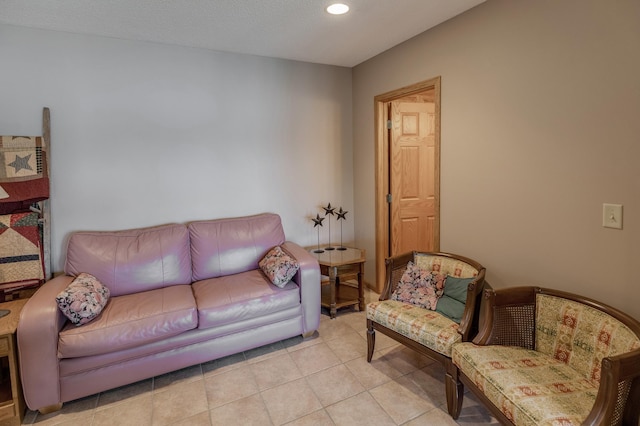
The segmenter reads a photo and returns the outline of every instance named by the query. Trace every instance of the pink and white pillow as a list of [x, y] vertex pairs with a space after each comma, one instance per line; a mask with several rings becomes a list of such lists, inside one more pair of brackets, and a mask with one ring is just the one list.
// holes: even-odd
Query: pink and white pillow
[[419, 306], [426, 309], [435, 310], [437, 305], [438, 299], [443, 296], [446, 276], [441, 274], [434, 273], [419, 267], [409, 260], [406, 270], [403, 275], [391, 296], [391, 300], [395, 300]]
[[299, 268], [298, 262], [283, 251], [280, 246], [276, 246], [267, 253], [259, 263], [261, 269], [273, 284], [281, 288], [285, 286], [293, 277]]
[[80, 326], [89, 322], [99, 315], [107, 303], [110, 296], [110, 291], [95, 277], [87, 273], [80, 273], [66, 288], [55, 297], [59, 308], [66, 317], [76, 326]]

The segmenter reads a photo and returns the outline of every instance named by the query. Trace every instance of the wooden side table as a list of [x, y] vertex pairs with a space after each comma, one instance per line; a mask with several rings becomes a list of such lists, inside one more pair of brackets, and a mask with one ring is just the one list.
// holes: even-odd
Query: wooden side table
[[0, 303], [0, 309], [5, 309], [10, 310], [9, 314], [0, 318], [0, 423], [3, 425], [20, 425], [24, 416], [25, 410], [25, 406], [19, 374], [16, 338], [16, 332], [21, 310], [28, 299], [19, 299], [17, 300]]
[[[346, 248], [346, 250], [326, 250], [321, 253], [315, 253], [313, 249], [308, 251], [318, 259], [321, 273], [329, 277], [329, 286], [322, 286], [321, 306], [325, 307], [329, 309], [331, 318], [335, 318], [338, 308], [354, 305], [358, 305], [359, 311], [364, 311], [365, 307], [364, 298], [364, 288], [363, 284], [364, 266], [366, 255], [365, 250], [354, 248]], [[357, 287], [344, 283], [345, 280], [357, 279]]]

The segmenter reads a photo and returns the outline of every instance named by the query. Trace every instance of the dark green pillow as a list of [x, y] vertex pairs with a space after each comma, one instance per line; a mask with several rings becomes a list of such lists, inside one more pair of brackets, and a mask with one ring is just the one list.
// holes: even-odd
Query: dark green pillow
[[447, 276], [445, 281], [444, 290], [444, 295], [448, 296], [462, 303], [466, 303], [467, 294], [467, 290], [469, 283], [475, 279], [475, 277], [469, 278], [462, 278]]
[[454, 321], [459, 324], [465, 308], [465, 304], [458, 301], [444, 294], [438, 301], [436, 307], [436, 311]]

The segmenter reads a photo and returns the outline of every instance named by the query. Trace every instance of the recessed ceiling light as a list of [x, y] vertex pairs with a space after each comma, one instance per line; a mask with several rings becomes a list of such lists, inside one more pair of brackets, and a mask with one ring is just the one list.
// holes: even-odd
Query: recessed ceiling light
[[326, 10], [329, 14], [339, 15], [347, 13], [349, 10], [349, 6], [345, 4], [340, 3], [336, 3], [327, 7]]

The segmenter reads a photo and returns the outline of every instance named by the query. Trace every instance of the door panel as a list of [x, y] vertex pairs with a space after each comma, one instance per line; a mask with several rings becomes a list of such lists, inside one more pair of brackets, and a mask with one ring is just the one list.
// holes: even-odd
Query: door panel
[[436, 209], [436, 171], [435, 126], [435, 104], [431, 102], [417, 102], [412, 97], [391, 102], [390, 163], [390, 187], [392, 198], [390, 210], [390, 254], [393, 256], [413, 250], [432, 251], [437, 247], [435, 231]]
[[[375, 268], [375, 291], [381, 292], [385, 283], [385, 259], [392, 255], [392, 238], [395, 245], [393, 251], [399, 252], [424, 248], [421, 244], [426, 240], [432, 239], [432, 250], [439, 251], [440, 219], [439, 215], [440, 205], [440, 103], [441, 77], [437, 77], [400, 88], [375, 96], [375, 196], [375, 264], [368, 262], [366, 268]], [[427, 168], [431, 171], [424, 181], [412, 178], [405, 179], [404, 190], [407, 197], [417, 199], [424, 190], [423, 186], [433, 193], [433, 216], [421, 219], [420, 215], [411, 216], [406, 211], [401, 222], [399, 210], [395, 212], [396, 222], [392, 223], [392, 206], [400, 195], [393, 195], [392, 183], [392, 162], [409, 163], [392, 157], [392, 133], [398, 133], [396, 129], [400, 128], [407, 138], [417, 138], [424, 129], [424, 112], [405, 110], [403, 119], [396, 118], [394, 125], [388, 127], [387, 122], [392, 119], [391, 104], [394, 100], [409, 103], [432, 103], [435, 111], [426, 113], [431, 116], [426, 122], [429, 133], [433, 133], [433, 145], [427, 148], [433, 151], [427, 157]], [[407, 167], [406, 175], [415, 174], [415, 170], [421, 168], [421, 154], [410, 155], [408, 149], [404, 157], [415, 161], [415, 165]], [[414, 153], [420, 153], [419, 145], [416, 145]], [[420, 203], [416, 203], [416, 209], [420, 210]], [[394, 202], [389, 202], [390, 194]]]

